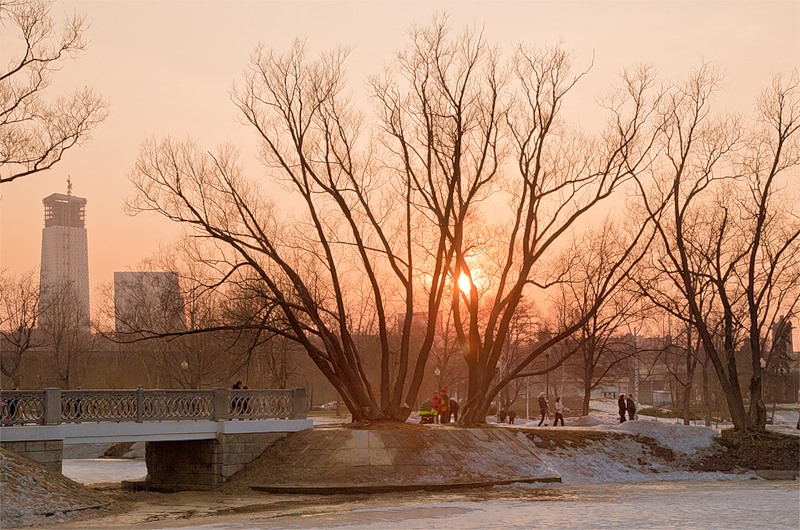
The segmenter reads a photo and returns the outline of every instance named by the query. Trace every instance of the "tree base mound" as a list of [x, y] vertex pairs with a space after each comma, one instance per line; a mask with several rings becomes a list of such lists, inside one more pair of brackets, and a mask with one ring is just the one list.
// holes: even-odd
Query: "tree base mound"
[[559, 474], [543, 463], [536, 453], [537, 447], [524, 436], [506, 429], [490, 428], [461, 428], [434, 425], [421, 427], [413, 425], [382, 422], [367, 428], [327, 427], [298, 432], [280, 440], [233, 477], [223, 488], [232, 489], [245, 487], [264, 491], [308, 493], [346, 493], [481, 486], [519, 482], [560, 482]]
[[732, 430], [724, 430], [717, 441], [724, 449], [716, 452], [699, 463], [698, 467], [703, 470], [716, 471], [730, 471], [738, 468], [759, 471], [794, 471], [796, 476], [800, 467], [800, 437], [768, 431], [745, 433]]

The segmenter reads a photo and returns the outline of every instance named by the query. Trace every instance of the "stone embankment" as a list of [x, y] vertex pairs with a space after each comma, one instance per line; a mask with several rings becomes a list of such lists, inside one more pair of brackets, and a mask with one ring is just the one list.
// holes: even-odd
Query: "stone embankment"
[[8, 528], [38, 524], [46, 520], [51, 524], [79, 518], [111, 504], [111, 499], [102, 493], [76, 483], [57, 472], [51, 471], [39, 463], [8, 450], [0, 448], [0, 527]]

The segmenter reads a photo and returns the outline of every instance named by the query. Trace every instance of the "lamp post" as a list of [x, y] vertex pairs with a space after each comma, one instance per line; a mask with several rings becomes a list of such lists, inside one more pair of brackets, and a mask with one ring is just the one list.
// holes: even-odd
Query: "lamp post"
[[549, 399], [549, 359], [550, 355], [549, 351], [545, 353], [546, 361], [546, 374], [545, 372], [546, 380], [546, 388], [545, 397], [548, 401]]
[[529, 377], [526, 377], [526, 420], [530, 420], [530, 409], [529, 382]]
[[441, 371], [439, 367], [437, 367], [434, 372], [434, 373], [436, 377], [436, 389], [437, 393], [440, 389], [440, 379]]

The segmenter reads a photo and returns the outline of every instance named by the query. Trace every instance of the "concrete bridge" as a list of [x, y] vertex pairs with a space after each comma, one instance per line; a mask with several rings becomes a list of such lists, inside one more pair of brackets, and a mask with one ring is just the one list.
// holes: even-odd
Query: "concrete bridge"
[[0, 445], [39, 462], [61, 473], [64, 444], [146, 441], [147, 485], [153, 490], [212, 489], [262, 453], [271, 444], [290, 433], [313, 427], [313, 421], [306, 419], [307, 407], [304, 389], [276, 390], [142, 390], [90, 390], [62, 391], [56, 388], [32, 391], [3, 391], [0, 396]]

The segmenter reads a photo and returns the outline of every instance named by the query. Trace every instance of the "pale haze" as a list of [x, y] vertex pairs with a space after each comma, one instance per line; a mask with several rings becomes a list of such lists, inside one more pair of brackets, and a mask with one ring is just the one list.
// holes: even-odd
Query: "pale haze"
[[[573, 52], [577, 68], [595, 64], [578, 91], [568, 100], [567, 115], [589, 130], [598, 124], [595, 98], [609, 90], [621, 68], [646, 62], [656, 67], [665, 80], [681, 78], [703, 61], [714, 63], [726, 73], [724, 90], [717, 99], [717, 108], [749, 115], [756, 96], [776, 72], [787, 72], [800, 65], [800, 1], [696, 2], [687, 1], [415, 2], [124, 1], [65, 1], [54, 6], [57, 14], [79, 10], [91, 21], [86, 54], [57, 72], [52, 94], [88, 84], [109, 101], [111, 116], [93, 131], [90, 141], [69, 151], [52, 170], [5, 184], [0, 189], [0, 266], [15, 274], [39, 266], [44, 196], [66, 192], [67, 175], [71, 177], [74, 194], [86, 198], [90, 277], [93, 311], [97, 301], [94, 289], [113, 280], [113, 272], [129, 270], [177, 237], [179, 228], [163, 219], [145, 215], [130, 217], [123, 212], [123, 202], [133, 191], [127, 179], [144, 138], [190, 137], [209, 150], [226, 141], [239, 147], [247, 171], [257, 179], [264, 171], [255, 158], [255, 132], [240, 123], [229, 95], [257, 43], [285, 51], [295, 38], [305, 39], [312, 54], [342, 45], [352, 49], [347, 65], [353, 97], [363, 98], [365, 76], [378, 72], [404, 42], [404, 32], [413, 24], [427, 25], [437, 13], [447, 13], [456, 32], [473, 23], [484, 28], [488, 40], [508, 48], [522, 40], [531, 45], [561, 43]], [[0, 36], [0, 57], [6, 63], [17, 44], [5, 28]]]

